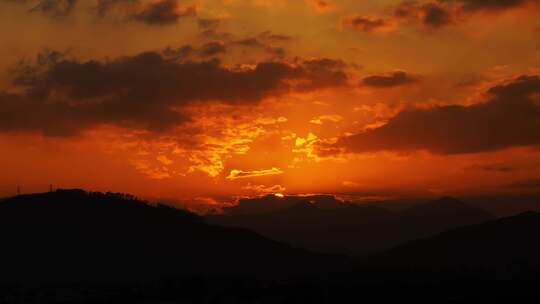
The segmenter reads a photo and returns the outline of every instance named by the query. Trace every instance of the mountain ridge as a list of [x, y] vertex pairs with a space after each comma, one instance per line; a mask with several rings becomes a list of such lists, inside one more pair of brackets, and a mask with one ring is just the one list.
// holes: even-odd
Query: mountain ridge
[[400, 270], [410, 269], [436, 271], [446, 271], [454, 269], [465, 269], [505, 271], [513, 267], [540, 267], [540, 239], [536, 232], [540, 230], [540, 213], [533, 211], [527, 211], [514, 216], [496, 219], [486, 222], [452, 229], [429, 237], [412, 240], [379, 254], [374, 255], [366, 260], [364, 264], [369, 264], [368, 268]]
[[241, 228], [210, 226], [199, 217], [188, 212], [160, 205], [152, 206], [131, 196], [112, 193], [91, 193], [80, 190], [59, 190], [54, 192], [13, 197], [0, 203], [0, 237], [3, 241], [3, 249], [0, 253], [0, 265], [2, 269], [0, 280], [87, 280], [108, 278], [115, 280], [153, 278], [173, 273], [187, 274], [217, 274], [259, 276], [280, 276], [299, 275], [326, 268], [336, 269], [335, 260], [332, 256], [317, 254], [266, 238], [252, 231]]
[[[205, 219], [210, 223], [219, 225], [243, 227], [257, 232], [267, 237], [318, 251], [333, 253], [342, 252], [353, 255], [365, 255], [391, 248], [403, 242], [413, 239], [432, 235], [450, 228], [483, 222], [494, 218], [491, 214], [481, 209], [452, 198], [447, 197], [412, 206], [402, 211], [390, 211], [384, 208], [371, 205], [360, 205], [349, 203], [340, 203], [337, 208], [327, 209], [320, 209], [316, 202], [312, 203], [308, 200], [299, 200], [293, 203], [287, 202], [291, 207], [254, 214], [228, 214], [207, 216]], [[261, 198], [260, 204], [265, 203], [267, 198]]]

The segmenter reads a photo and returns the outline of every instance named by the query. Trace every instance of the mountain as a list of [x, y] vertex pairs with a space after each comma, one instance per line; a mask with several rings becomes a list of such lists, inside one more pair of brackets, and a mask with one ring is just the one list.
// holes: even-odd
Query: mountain
[[273, 212], [290, 208], [295, 206], [300, 203], [308, 202], [322, 209], [333, 209], [338, 208], [343, 205], [341, 201], [337, 200], [334, 196], [328, 195], [293, 196], [280, 197], [271, 194], [256, 198], [244, 198], [240, 199], [237, 205], [223, 209], [227, 215], [237, 216], [244, 215], [256, 215]]
[[[283, 204], [288, 206], [264, 213], [228, 213], [205, 217], [208, 222], [217, 225], [243, 227], [257, 232], [267, 237], [301, 247], [323, 252], [340, 253], [345, 253], [353, 255], [364, 255], [387, 249], [409, 240], [429, 236], [451, 228], [484, 222], [495, 218], [481, 209], [449, 197], [421, 204], [415, 205], [402, 211], [394, 212], [372, 205], [368, 206], [356, 205], [342, 202], [332, 208], [322, 207], [310, 198], [287, 200]], [[278, 201], [278, 198], [263, 197], [259, 202], [254, 203], [252, 198], [250, 205], [261, 205], [270, 199]], [[280, 202], [273, 202], [274, 206]]]
[[533, 211], [540, 212], [540, 195], [536, 194], [516, 194], [512, 195], [497, 195], [477, 196], [467, 199], [475, 205], [499, 217], [507, 217], [519, 214], [528, 211]]
[[412, 269], [416, 270], [445, 271], [457, 269], [490, 270], [507, 270], [518, 267], [526, 269], [540, 269], [540, 238], [537, 232], [540, 231], [540, 213], [530, 211], [514, 216], [491, 221], [485, 223], [458, 228], [428, 238], [411, 241], [366, 260], [365, 264], [372, 268], [392, 269], [391, 271]]
[[436, 200], [413, 206], [398, 213], [397, 219], [388, 224], [389, 228], [394, 226], [396, 234], [402, 234], [401, 241], [424, 237], [456, 227], [465, 226], [479, 223], [494, 219], [494, 216], [480, 208], [475, 206], [450, 197], [444, 197]]
[[[370, 256], [353, 259], [338, 255], [320, 255], [293, 248], [244, 229], [212, 226], [204, 223], [204, 219], [188, 212], [160, 205], [150, 205], [129, 195], [110, 193], [90, 193], [80, 190], [61, 190], [56, 192], [19, 196], [0, 202], [0, 303], [306, 303], [348, 303], [353, 299], [370, 302], [390, 302], [412, 300], [416, 303], [525, 302], [538, 297], [540, 243], [536, 234], [540, 227], [540, 213], [530, 212], [511, 217], [453, 229], [433, 236], [409, 242]], [[381, 208], [345, 204], [335, 209], [324, 209], [309, 201], [303, 201], [291, 207], [264, 214], [243, 216], [254, 223], [258, 221], [281, 220], [273, 225], [305, 233], [317, 231], [309, 240], [336, 238], [341, 245], [349, 238], [366, 240], [368, 235], [375, 241], [387, 230], [396, 236], [398, 228], [407, 231], [407, 225], [432, 226], [435, 221], [441, 222], [437, 229], [463, 216], [469, 221], [477, 220], [478, 210], [451, 198], [445, 198], [399, 212], [391, 212]], [[308, 223], [315, 226], [311, 230], [303, 226]], [[350, 234], [344, 233], [351, 228], [357, 229]]]
[[246, 229], [218, 227], [206, 224], [196, 215], [169, 207], [158, 205], [153, 206], [127, 195], [110, 193], [90, 193], [80, 190], [59, 190], [54, 192], [13, 197], [0, 202], [0, 238], [2, 245], [0, 252], [0, 282], [11, 281], [37, 281], [128, 280], [151, 279], [169, 275], [216, 274], [266, 276], [284, 276], [308, 273], [312, 271], [324, 271], [327, 267], [334, 269], [334, 257], [314, 254], [268, 239]]

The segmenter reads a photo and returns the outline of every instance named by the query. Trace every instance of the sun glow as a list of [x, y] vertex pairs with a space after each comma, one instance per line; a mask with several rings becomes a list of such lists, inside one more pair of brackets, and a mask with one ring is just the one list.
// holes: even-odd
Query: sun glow
[[283, 198], [286, 196], [284, 194], [280, 193], [275, 193], [274, 196], [279, 198]]

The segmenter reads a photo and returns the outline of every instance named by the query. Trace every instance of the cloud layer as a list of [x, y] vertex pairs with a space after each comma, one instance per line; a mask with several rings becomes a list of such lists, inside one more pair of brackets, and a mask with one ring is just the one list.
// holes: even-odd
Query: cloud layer
[[419, 80], [415, 77], [414, 77], [403, 71], [397, 71], [387, 75], [374, 75], [363, 78], [360, 85], [371, 87], [380, 88], [384, 88], [400, 86], [414, 83]]
[[495, 86], [488, 90], [489, 98], [486, 102], [469, 106], [456, 105], [444, 106], [438, 106], [427, 109], [408, 109], [401, 112], [382, 126], [359, 134], [342, 138], [336, 145], [348, 152], [358, 153], [385, 150], [426, 150], [439, 154], [452, 154], [469, 153], [498, 150], [511, 147], [535, 145], [540, 144], [540, 103], [538, 97], [540, 93], [540, 77], [535, 75], [518, 77], [508, 83]]
[[[235, 68], [225, 67], [217, 59], [200, 61], [178, 60], [157, 52], [148, 52], [107, 61], [92, 60], [84, 62], [63, 58], [58, 52], [40, 56], [37, 65], [22, 65], [15, 77], [15, 84], [23, 89], [22, 93], [0, 92], [0, 131], [38, 131], [48, 135], [62, 136], [75, 134], [97, 125], [108, 124], [158, 131], [169, 129], [189, 119], [183, 111], [184, 107], [203, 102], [223, 102], [235, 105], [240, 105], [256, 103], [267, 97], [276, 97], [293, 90], [311, 90], [342, 85], [347, 78], [335, 61], [313, 60], [292, 64], [281, 62], [262, 62], [250, 67]], [[204, 47], [208, 55], [223, 50]]]

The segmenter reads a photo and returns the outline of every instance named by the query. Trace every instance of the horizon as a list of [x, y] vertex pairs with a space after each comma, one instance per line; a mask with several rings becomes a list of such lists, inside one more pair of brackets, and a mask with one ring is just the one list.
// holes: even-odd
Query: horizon
[[[502, 195], [498, 194], [485, 194], [466, 196], [451, 196], [445, 195], [435, 196], [385, 197], [369, 197], [358, 200], [350, 200], [351, 196], [328, 194], [296, 194], [268, 193], [255, 196], [239, 196], [230, 201], [216, 203], [185, 201], [163, 198], [156, 198], [140, 197], [130, 193], [111, 191], [98, 191], [81, 188], [70, 188], [52, 187], [45, 191], [29, 192], [6, 196], [0, 196], [0, 202], [27, 196], [32, 197], [44, 195], [51, 193], [68, 193], [74, 191], [81, 191], [87, 194], [108, 194], [125, 196], [152, 206], [159, 205], [168, 206], [193, 213], [203, 217], [218, 215], [234, 215], [237, 209], [243, 214], [243, 210], [248, 212], [244, 215], [263, 214], [271, 214], [276, 211], [289, 209], [303, 202], [310, 202], [316, 209], [325, 210], [332, 210], [341, 206], [375, 207], [398, 213], [407, 210], [414, 210], [417, 206], [421, 206], [426, 204], [453, 201], [477, 208], [497, 218], [509, 217], [527, 212], [540, 212], [540, 194], [535, 193]], [[260, 210], [256, 207], [266, 205], [266, 208]]]

